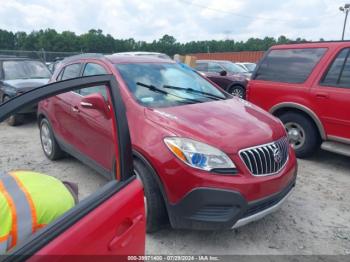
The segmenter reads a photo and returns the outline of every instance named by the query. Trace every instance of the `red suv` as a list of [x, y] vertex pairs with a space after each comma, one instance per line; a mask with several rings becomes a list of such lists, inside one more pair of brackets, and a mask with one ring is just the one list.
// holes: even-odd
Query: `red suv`
[[259, 64], [248, 86], [247, 99], [251, 102], [263, 108], [281, 119], [285, 126], [291, 143], [296, 151], [296, 155], [301, 158], [311, 156], [321, 145], [323, 149], [350, 156], [350, 42], [346, 41], [343, 42], [322, 42], [273, 46], [267, 53]]
[[[134, 155], [134, 169], [144, 185], [145, 197], [147, 209], [147, 232], [156, 231], [168, 218], [173, 228], [216, 229], [237, 227], [258, 219], [278, 208], [289, 195], [295, 184], [297, 165], [293, 149], [289, 146], [285, 130], [280, 121], [264, 111], [246, 101], [233, 97], [192, 70], [170, 60], [146, 57], [87, 55], [80, 55], [63, 60], [50, 81], [60, 81], [72, 78], [104, 74], [113, 75], [121, 91], [121, 96], [125, 104]], [[38, 115], [42, 145], [46, 156], [53, 160], [61, 157], [64, 151], [74, 156], [109, 178], [118, 163], [113, 159], [119, 159], [113, 154], [112, 131], [109, 127], [110, 115], [110, 97], [97, 85], [84, 90], [76, 90], [39, 103]], [[94, 144], [94, 150], [88, 150], [89, 145]]]

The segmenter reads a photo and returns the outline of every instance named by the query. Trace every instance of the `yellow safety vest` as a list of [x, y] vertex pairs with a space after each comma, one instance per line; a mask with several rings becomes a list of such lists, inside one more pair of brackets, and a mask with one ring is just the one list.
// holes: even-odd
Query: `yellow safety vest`
[[17, 171], [6, 174], [0, 172], [0, 255], [17, 245], [44, 226], [52, 222], [74, 206], [75, 200], [70, 192], [61, 181], [53, 177], [34, 172], [22, 171]]

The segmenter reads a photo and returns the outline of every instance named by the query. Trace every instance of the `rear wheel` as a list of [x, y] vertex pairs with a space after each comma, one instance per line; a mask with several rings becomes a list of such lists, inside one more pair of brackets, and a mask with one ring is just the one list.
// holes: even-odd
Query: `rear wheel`
[[[17, 126], [22, 124], [24, 119], [23, 115], [17, 114], [13, 115], [11, 115], [6, 121], [8, 125], [13, 126]], [[4, 102], [10, 100], [10, 97], [6, 96], [5, 96], [3, 100]]]
[[136, 159], [134, 162], [134, 166], [135, 172], [137, 176], [141, 181], [144, 187], [145, 203], [147, 226], [147, 232], [150, 233], [158, 231], [165, 223], [167, 219], [167, 213], [164, 201], [159, 187], [152, 174], [144, 164], [140, 161]]
[[46, 118], [43, 118], [40, 122], [40, 136], [41, 140], [42, 148], [46, 157], [50, 159], [51, 160], [56, 160], [62, 158], [64, 155], [64, 153], [59, 146], [53, 134], [51, 126], [49, 122]]
[[319, 148], [320, 144], [320, 139], [318, 131], [316, 127], [312, 121], [307, 117], [301, 114], [292, 112], [287, 112], [280, 116], [281, 121], [283, 122], [287, 132], [290, 143], [295, 150], [297, 157], [301, 158], [305, 158], [310, 156]]
[[244, 87], [243, 87], [239, 85], [235, 85], [231, 86], [228, 90], [228, 91], [231, 95], [236, 96], [242, 99], [245, 99], [245, 95], [246, 96]]

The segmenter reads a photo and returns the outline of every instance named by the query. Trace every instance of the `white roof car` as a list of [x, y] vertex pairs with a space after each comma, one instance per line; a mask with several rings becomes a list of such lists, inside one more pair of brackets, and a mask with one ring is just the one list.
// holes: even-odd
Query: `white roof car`
[[171, 58], [167, 55], [163, 53], [153, 52], [145, 52], [139, 51], [137, 52], [123, 52], [115, 53], [114, 55], [132, 56], [148, 56], [160, 58], [165, 59], [170, 59], [171, 61]]
[[255, 63], [247, 62], [243, 62], [239, 63], [234, 63], [240, 66], [247, 71], [251, 73], [252, 72], [253, 72], [256, 66], [256, 64]]

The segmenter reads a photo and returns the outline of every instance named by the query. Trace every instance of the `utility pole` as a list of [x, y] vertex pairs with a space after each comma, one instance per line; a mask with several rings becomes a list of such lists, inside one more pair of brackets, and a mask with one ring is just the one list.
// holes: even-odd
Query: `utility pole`
[[345, 17], [344, 22], [342, 34], [342, 40], [344, 40], [344, 36], [345, 32], [346, 24], [348, 13], [350, 9], [350, 4], [346, 4], [343, 6], [339, 7], [339, 10], [345, 13]]

